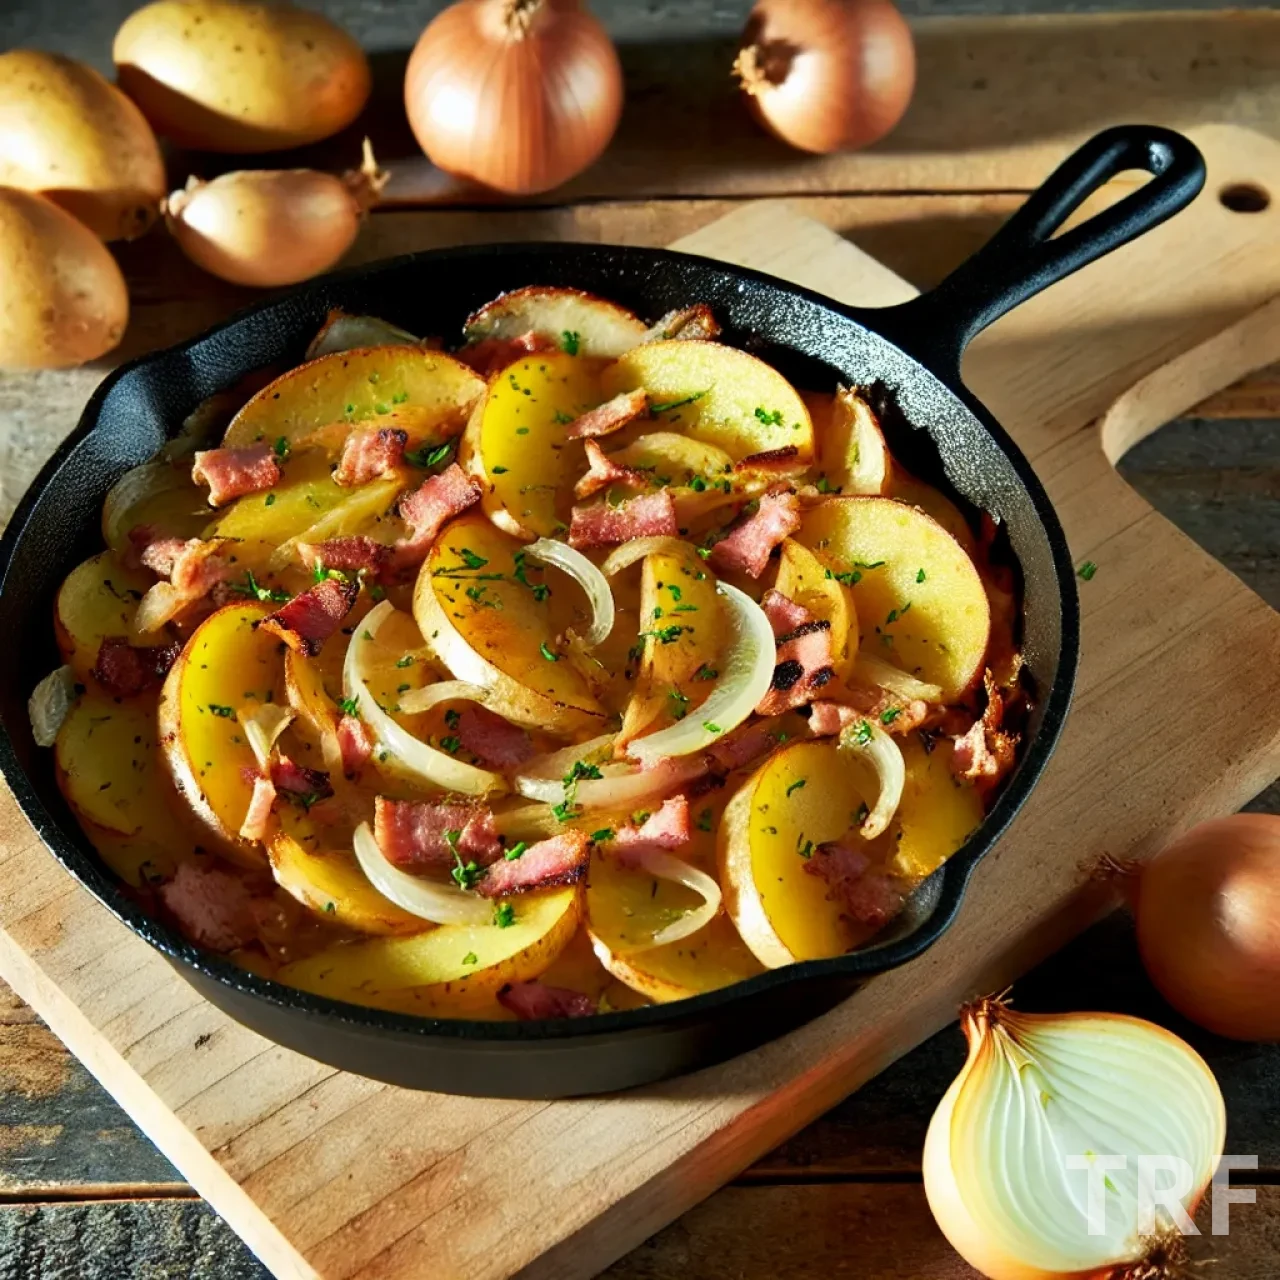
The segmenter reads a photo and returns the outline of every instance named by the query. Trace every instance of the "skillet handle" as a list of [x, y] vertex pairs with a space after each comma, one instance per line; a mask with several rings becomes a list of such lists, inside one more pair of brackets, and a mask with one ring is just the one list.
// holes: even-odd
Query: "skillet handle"
[[[1189, 204], [1202, 189], [1206, 177], [1204, 159], [1193, 143], [1180, 134], [1158, 126], [1124, 125], [1101, 131], [1066, 159], [993, 236], [991, 240], [928, 293], [894, 307], [862, 312], [858, 317], [938, 374], [958, 381], [961, 356], [970, 341], [996, 319], [1049, 286], [1159, 225]], [[1151, 181], [1058, 237], [1053, 233], [1093, 194], [1112, 178], [1126, 170], [1143, 170], [1153, 175]]]

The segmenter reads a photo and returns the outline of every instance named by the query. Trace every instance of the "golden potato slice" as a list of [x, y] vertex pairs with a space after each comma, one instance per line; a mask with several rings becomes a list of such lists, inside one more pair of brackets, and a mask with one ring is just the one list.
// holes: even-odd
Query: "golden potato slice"
[[109, 636], [129, 636], [140, 599], [156, 579], [147, 571], [127, 569], [115, 551], [107, 551], [92, 557], [72, 570], [60, 587], [55, 602], [55, 633], [60, 652], [80, 683], [89, 683], [102, 640]]
[[585, 629], [585, 603], [580, 589], [565, 576], [548, 568], [544, 586], [552, 585], [547, 597], [520, 579], [538, 570], [523, 560], [521, 542], [491, 525], [481, 514], [468, 514], [447, 525], [425, 562], [414, 593], [414, 617], [427, 644], [455, 677], [495, 690], [498, 701], [512, 707], [511, 718], [542, 724], [552, 733], [598, 733], [603, 712], [581, 670], [567, 659], [556, 640], [571, 625], [580, 633]]
[[838, 573], [850, 575], [863, 644], [923, 681], [940, 685], [947, 702], [959, 698], [979, 677], [988, 640], [990, 613], [983, 583], [970, 557], [942, 526], [920, 510], [891, 499], [872, 497], [835, 497], [808, 511], [795, 539], [816, 552]]
[[973, 532], [968, 522], [956, 504], [935, 487], [924, 482], [894, 464], [891, 470], [887, 492], [888, 496], [919, 508], [943, 526], [971, 557], [976, 554], [977, 547]]
[[502, 295], [471, 315], [464, 326], [464, 336], [469, 345], [488, 339], [514, 339], [533, 333], [553, 339], [566, 351], [575, 354], [614, 358], [643, 340], [646, 333], [645, 324], [630, 311], [612, 302], [575, 289], [539, 286], [529, 286]]
[[549, 536], [569, 524], [573, 482], [588, 469], [582, 442], [568, 439], [564, 429], [578, 416], [602, 402], [598, 376], [599, 362], [559, 352], [549, 352], [518, 360], [494, 376], [483, 399], [470, 419], [459, 450], [459, 463], [486, 487], [481, 508], [500, 528], [523, 537]]
[[804, 460], [813, 456], [813, 427], [807, 407], [789, 382], [766, 363], [742, 351], [713, 342], [672, 340], [645, 344], [625, 353], [602, 374], [602, 400], [642, 386], [649, 392], [651, 412], [662, 430], [680, 432], [723, 449], [734, 459], [793, 445]]
[[276, 637], [254, 625], [270, 612], [270, 606], [247, 602], [222, 608], [200, 624], [167, 676], [159, 701], [159, 725], [164, 758], [173, 782], [201, 824], [228, 854], [252, 865], [261, 863], [265, 856], [261, 846], [241, 839], [238, 833], [248, 809], [253, 787], [243, 771], [254, 771], [258, 764], [239, 723], [240, 714], [279, 697], [282, 691], [282, 646]]
[[310, 851], [291, 835], [281, 831], [269, 843], [269, 860], [276, 882], [302, 904], [329, 921], [363, 933], [378, 935], [413, 935], [431, 928], [429, 923], [390, 902], [370, 884], [350, 851], [326, 849]]
[[299, 366], [267, 385], [243, 406], [228, 427], [223, 445], [242, 448], [258, 442], [293, 441], [331, 423], [364, 421], [397, 411], [414, 413], [420, 430], [443, 438], [457, 434], [485, 385], [476, 373], [444, 353], [411, 347], [382, 346], [336, 352]]
[[834, 571], [812, 552], [790, 537], [783, 542], [775, 588], [795, 603], [805, 608], [818, 620], [831, 623], [831, 646], [835, 671], [843, 678], [852, 668], [859, 645], [858, 617], [851, 590], [834, 576]]
[[719, 830], [719, 866], [726, 908], [742, 938], [761, 963], [769, 967], [843, 954], [868, 934], [846, 919], [837, 905], [829, 900], [826, 882], [806, 871], [808, 857], [819, 844], [839, 839], [858, 825], [857, 812], [862, 804], [875, 802], [863, 793], [864, 776], [854, 760], [831, 740], [794, 743], [773, 754], [738, 790], [727, 805]]
[[505, 928], [495, 923], [475, 926], [444, 925], [407, 938], [388, 938], [334, 946], [306, 959], [282, 967], [277, 980], [321, 996], [411, 1013], [461, 1015], [492, 1000], [504, 985], [542, 975], [571, 939], [580, 921], [582, 893], [578, 885], [521, 895], [511, 901], [514, 921]]
[[926, 751], [919, 735], [911, 734], [899, 740], [906, 770], [903, 794], [895, 824], [897, 832], [896, 851], [890, 863], [892, 871], [913, 882], [923, 880], [960, 848], [981, 823], [984, 815], [982, 800], [974, 787], [955, 778], [951, 769], [952, 743], [944, 738], [937, 741], [931, 751]]

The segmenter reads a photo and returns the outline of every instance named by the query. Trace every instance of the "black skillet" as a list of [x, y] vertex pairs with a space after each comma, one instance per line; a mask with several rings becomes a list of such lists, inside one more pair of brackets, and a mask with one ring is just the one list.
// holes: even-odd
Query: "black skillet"
[[[252, 308], [191, 342], [138, 359], [104, 380], [78, 424], [26, 494], [0, 543], [0, 632], [14, 640], [0, 683], [0, 765], [22, 809], [62, 865], [135, 932], [163, 952], [201, 993], [232, 1016], [273, 1040], [346, 1070], [413, 1087], [494, 1096], [549, 1097], [615, 1090], [704, 1067], [772, 1039], [836, 1005], [864, 979], [919, 956], [957, 915], [969, 876], [1027, 798], [1057, 742], [1071, 696], [1078, 650], [1078, 611], [1072, 566], [1061, 527], [1041, 485], [1016, 445], [960, 382], [960, 360], [967, 341], [1011, 307], [1162, 222], [1192, 201], [1204, 182], [1203, 160], [1189, 140], [1161, 128], [1130, 126], [1108, 129], [1073, 154], [979, 252], [931, 292], [903, 305], [881, 310], [852, 309], [761, 274], [686, 255], [645, 249], [565, 244], [503, 245], [427, 252], [337, 274]], [[457, 334], [465, 315], [500, 292], [529, 284], [576, 286], [627, 305], [648, 319], [695, 301], [708, 303], [738, 339], [755, 343], [806, 385], [873, 384], [893, 408], [890, 444], [895, 454], [973, 511], [987, 511], [1004, 526], [1024, 584], [1023, 643], [1038, 699], [1019, 766], [980, 829], [914, 896], [902, 918], [873, 944], [843, 957], [792, 966], [683, 1002], [577, 1020], [518, 1024], [416, 1019], [317, 998], [258, 978], [196, 947], [134, 906], [88, 844], [55, 785], [51, 752], [34, 747], [25, 706], [32, 687], [58, 662], [50, 625], [51, 603], [60, 580], [76, 562], [100, 548], [99, 515], [106, 490], [123, 471], [152, 457], [199, 401], [266, 363], [295, 364], [330, 308], [377, 315], [415, 332]], [[1052, 233], [1103, 183], [1124, 170], [1146, 170], [1152, 180], [1111, 207], [1055, 238]]]

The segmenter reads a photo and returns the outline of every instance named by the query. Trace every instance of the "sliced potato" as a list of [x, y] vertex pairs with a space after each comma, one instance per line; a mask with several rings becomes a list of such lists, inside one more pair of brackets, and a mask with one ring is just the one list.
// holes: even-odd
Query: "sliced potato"
[[129, 532], [140, 526], [148, 526], [156, 537], [180, 537], [187, 539], [198, 536], [209, 522], [208, 490], [195, 485], [191, 479], [191, 463], [185, 459], [179, 463], [153, 462], [131, 469], [113, 485], [104, 502], [102, 524], [104, 538], [109, 548], [121, 554], [130, 548]]
[[276, 882], [302, 904], [329, 921], [363, 933], [378, 935], [409, 935], [421, 933], [433, 926], [390, 902], [369, 883], [350, 850], [323, 850], [310, 851], [289, 834], [281, 831], [270, 842], [269, 859]]
[[128, 570], [115, 552], [107, 551], [92, 557], [72, 570], [60, 587], [55, 602], [55, 632], [60, 652], [81, 683], [89, 682], [103, 638], [110, 636], [129, 636], [140, 598], [154, 582], [154, 576], [142, 570]]
[[582, 894], [578, 885], [522, 895], [513, 900], [514, 923], [504, 929], [497, 924], [440, 926], [408, 938], [388, 938], [333, 946], [306, 959], [282, 967], [277, 980], [318, 995], [405, 1012], [458, 1014], [491, 1001], [505, 984], [539, 977], [566, 946], [580, 923]]
[[727, 910], [744, 942], [766, 967], [844, 954], [869, 933], [852, 924], [828, 897], [826, 882], [806, 871], [807, 858], [818, 845], [839, 839], [858, 825], [857, 812], [861, 804], [875, 802], [864, 790], [864, 777], [852, 758], [831, 740], [796, 742], [773, 754], [736, 792], [727, 806], [719, 830], [720, 877]]
[[468, 514], [447, 525], [425, 562], [414, 593], [414, 617], [427, 644], [455, 677], [494, 689], [498, 702], [512, 707], [511, 718], [544, 725], [549, 732], [566, 734], [581, 730], [597, 733], [603, 712], [582, 672], [559, 650], [556, 639], [569, 625], [582, 632], [585, 615], [581, 591], [565, 576], [547, 569], [548, 582], [554, 582], [549, 598], [541, 600], [517, 578], [517, 556], [523, 544], [493, 526], [480, 514]]
[[616, 462], [631, 467], [653, 471], [666, 483], [686, 487], [696, 477], [709, 482], [732, 472], [732, 459], [725, 450], [705, 441], [671, 431], [652, 431], [637, 437], [624, 447], [611, 455]]
[[672, 340], [646, 344], [630, 350], [602, 373], [603, 399], [643, 386], [648, 391], [652, 414], [663, 430], [679, 432], [722, 449], [737, 461], [752, 454], [794, 445], [805, 460], [813, 453], [813, 425], [803, 400], [782, 375], [759, 359], [739, 350], [713, 342]]
[[195, 632], [167, 676], [159, 701], [159, 723], [163, 755], [174, 783], [203, 827], [226, 853], [254, 866], [266, 857], [261, 847], [238, 836], [252, 796], [252, 783], [244, 774], [256, 770], [256, 760], [239, 724], [239, 713], [280, 697], [282, 668], [279, 640], [255, 625], [270, 611], [270, 606], [248, 603], [227, 606], [208, 617]]
[[421, 429], [443, 438], [459, 432], [472, 406], [484, 390], [483, 380], [466, 366], [444, 353], [411, 347], [378, 346], [333, 353], [305, 363], [271, 382], [244, 405], [229, 424], [224, 441], [226, 447], [242, 447], [262, 442], [293, 441], [331, 423], [364, 421], [398, 410], [417, 414]]
[[919, 508], [943, 526], [956, 540], [971, 558], [976, 554], [977, 546], [972, 529], [959, 507], [935, 487], [924, 482], [894, 464], [891, 470], [887, 493], [891, 497]]
[[979, 678], [990, 626], [990, 613], [983, 583], [970, 557], [941, 525], [918, 509], [885, 497], [831, 498], [806, 514], [796, 538], [841, 572], [854, 574], [853, 595], [864, 644], [921, 680], [942, 686], [944, 701], [956, 700]]
[[937, 741], [931, 751], [926, 751], [919, 735], [911, 734], [899, 740], [906, 770], [903, 794], [896, 822], [897, 833], [896, 850], [890, 864], [891, 870], [913, 882], [923, 880], [960, 848], [981, 823], [985, 812], [982, 799], [974, 787], [955, 778], [951, 769], [952, 743], [945, 738]]
[[851, 670], [858, 651], [859, 639], [858, 616], [850, 588], [834, 577], [834, 572], [812, 552], [791, 537], [782, 542], [776, 589], [795, 603], [805, 608], [818, 620], [830, 622], [833, 665], [838, 675], [843, 677]]
[[516, 339], [532, 332], [553, 339], [567, 351], [582, 355], [615, 358], [645, 339], [646, 327], [640, 319], [623, 307], [579, 290], [555, 287], [529, 286], [502, 295], [471, 315], [464, 326], [464, 337], [469, 345], [488, 339]]
[[572, 484], [587, 468], [583, 445], [566, 437], [566, 425], [601, 402], [597, 363], [561, 352], [551, 352], [518, 360], [494, 376], [483, 399], [472, 415], [459, 450], [459, 463], [485, 486], [481, 509], [502, 529], [523, 537], [549, 536], [568, 525], [572, 501]]

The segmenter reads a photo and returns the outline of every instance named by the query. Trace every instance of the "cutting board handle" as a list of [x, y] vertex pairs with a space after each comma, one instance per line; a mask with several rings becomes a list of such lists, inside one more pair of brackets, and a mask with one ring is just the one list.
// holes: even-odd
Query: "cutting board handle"
[[[1067, 158], [980, 250], [964, 262], [933, 290], [896, 307], [857, 315], [949, 382], [958, 383], [961, 356], [971, 339], [1002, 315], [1044, 289], [1159, 225], [1189, 204], [1204, 187], [1205, 162], [1195, 144], [1180, 134], [1158, 126], [1124, 125], [1098, 133]], [[1098, 190], [1121, 172], [1140, 169], [1152, 174], [1152, 180], [1059, 236], [1053, 234]]]

